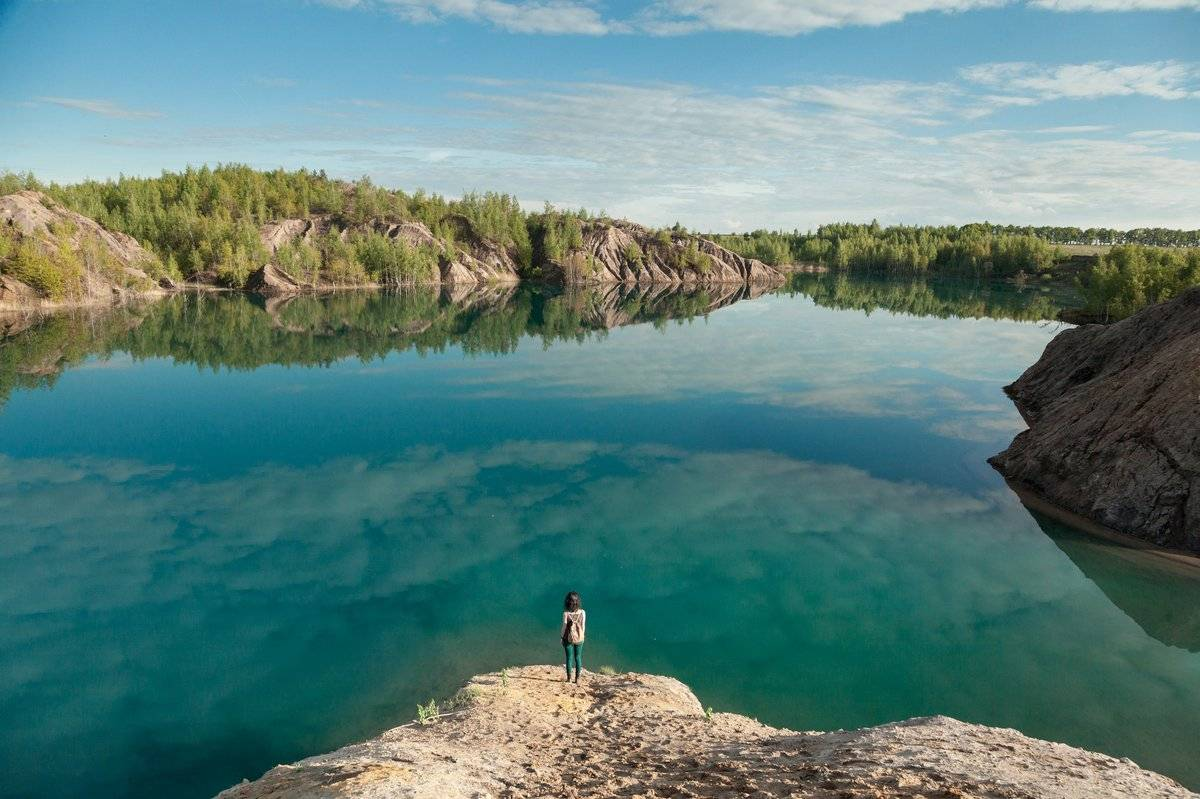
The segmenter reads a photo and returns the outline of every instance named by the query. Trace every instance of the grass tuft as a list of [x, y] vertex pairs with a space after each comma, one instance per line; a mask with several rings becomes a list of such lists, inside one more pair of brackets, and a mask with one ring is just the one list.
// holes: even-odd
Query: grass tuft
[[417, 722], [422, 725], [428, 725], [439, 715], [439, 708], [437, 703], [434, 699], [430, 699], [428, 703], [424, 705], [418, 704], [417, 709]]

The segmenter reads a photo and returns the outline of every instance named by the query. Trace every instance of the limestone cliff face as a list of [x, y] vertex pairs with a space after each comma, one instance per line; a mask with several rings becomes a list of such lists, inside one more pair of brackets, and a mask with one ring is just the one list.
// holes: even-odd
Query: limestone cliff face
[[161, 293], [161, 286], [146, 272], [156, 263], [155, 258], [131, 237], [105, 228], [91, 219], [60, 206], [41, 192], [27, 190], [0, 197], [0, 310], [108, 303], [136, 296]]
[[622, 220], [587, 221], [582, 230], [582, 246], [572, 250], [560, 259], [550, 261], [544, 268], [549, 279], [566, 283], [612, 283], [668, 285], [779, 284], [785, 279], [781, 271], [760, 261], [743, 257], [703, 238], [668, 231], [656, 232], [637, 224]]
[[1060, 506], [1116, 530], [1159, 545], [1200, 551], [1200, 289], [1193, 289], [1174, 300], [1152, 307], [1110, 326], [1089, 325], [1065, 331], [1051, 341], [1040, 360], [1006, 389], [1030, 427], [990, 462], [1009, 479]]
[[[459, 239], [457, 246], [450, 247], [438, 238], [422, 222], [378, 219], [339, 230], [338, 235], [344, 240], [356, 233], [374, 232], [416, 247], [432, 247], [438, 254], [438, 269], [422, 284], [464, 287], [488, 283], [512, 284], [520, 280], [520, 269], [514, 254], [497, 243], [473, 234], [469, 221], [461, 217], [452, 217]], [[326, 215], [299, 219], [287, 219], [268, 223], [259, 230], [264, 247], [274, 256], [283, 245], [295, 240], [314, 245], [319, 237], [327, 235], [336, 222], [332, 216]], [[284, 294], [316, 289], [339, 288], [337, 283], [324, 279], [317, 285], [307, 284], [281, 270], [273, 258], [271, 263], [251, 276], [246, 289], [268, 294]]]
[[988, 797], [1016, 799], [1140, 799], [1196, 796], [1168, 778], [1141, 769], [1131, 762], [1026, 737], [1015, 731], [962, 723], [945, 717], [929, 717], [849, 732], [805, 733], [772, 728], [741, 716], [719, 713], [707, 718], [692, 691], [674, 679], [640, 674], [605, 676], [587, 674], [581, 686], [564, 683], [557, 667], [528, 667], [474, 678], [460, 694], [463, 706], [426, 723], [394, 728], [371, 740], [271, 770], [254, 782], [245, 782], [220, 794], [220, 799], [284, 799], [290, 797], [607, 797], [612, 796], [761, 797]]

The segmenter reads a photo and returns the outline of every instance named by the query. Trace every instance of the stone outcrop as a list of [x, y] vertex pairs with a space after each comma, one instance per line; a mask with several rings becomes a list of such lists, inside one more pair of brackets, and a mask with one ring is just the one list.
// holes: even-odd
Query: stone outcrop
[[784, 281], [784, 274], [778, 269], [757, 260], [743, 257], [707, 239], [669, 231], [656, 232], [637, 224], [622, 220], [587, 221], [582, 228], [582, 247], [575, 248], [560, 259], [550, 261], [544, 268], [549, 279], [566, 283], [613, 283], [665, 285], [778, 284]]
[[1006, 389], [1030, 428], [989, 461], [1011, 481], [1061, 507], [1115, 530], [1158, 545], [1200, 552], [1200, 292], [1200, 287], [1110, 326], [1088, 325], [1064, 331], [1050, 342], [1040, 360]]
[[[0, 197], [0, 236], [6, 239], [7, 259], [0, 258], [0, 310], [108, 303], [139, 296], [161, 293], [162, 287], [149, 274], [157, 260], [130, 236], [109, 230], [87, 217], [62, 207], [40, 192], [27, 190]], [[31, 245], [48, 263], [42, 274], [53, 273], [54, 280], [61, 284], [58, 293], [51, 293], [33, 277], [22, 273], [15, 266], [15, 253], [19, 247]]]
[[[457, 245], [451, 247], [435, 236], [427, 226], [418, 221], [378, 219], [344, 228], [336, 227], [336, 220], [330, 214], [300, 219], [287, 219], [268, 223], [260, 228], [261, 241], [272, 256], [272, 262], [251, 276], [246, 289], [268, 294], [284, 294], [345, 287], [323, 280], [315, 284], [296, 279], [280, 269], [274, 258], [279, 249], [289, 242], [298, 241], [311, 245], [334, 229], [343, 241], [356, 234], [374, 232], [416, 247], [429, 247], [438, 253], [438, 270], [421, 284], [466, 287], [489, 283], [511, 284], [520, 281], [520, 268], [513, 253], [496, 243], [475, 234], [468, 219], [454, 214], [446, 221], [455, 228]], [[367, 284], [369, 288], [380, 284]]]
[[563, 682], [558, 667], [525, 667], [474, 678], [458, 696], [461, 707], [425, 723], [394, 728], [371, 740], [271, 770], [254, 782], [245, 782], [220, 794], [220, 799], [283, 799], [290, 797], [607, 797], [612, 796], [761, 797], [1007, 797], [1011, 799], [1148, 799], [1197, 796], [1169, 779], [1142, 769], [1130, 761], [1026, 737], [1016, 731], [963, 723], [946, 717], [929, 717], [847, 732], [796, 732], [772, 728], [738, 715], [717, 713], [708, 718], [690, 689], [674, 679], [640, 674], [588, 675], [580, 687]]

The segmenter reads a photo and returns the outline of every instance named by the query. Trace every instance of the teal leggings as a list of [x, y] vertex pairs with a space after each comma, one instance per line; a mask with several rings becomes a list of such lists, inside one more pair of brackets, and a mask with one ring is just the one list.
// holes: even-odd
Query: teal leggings
[[575, 668], [575, 675], [578, 679], [582, 666], [582, 652], [583, 644], [564, 644], [566, 675], [569, 680], [571, 678], [572, 658], [574, 658]]

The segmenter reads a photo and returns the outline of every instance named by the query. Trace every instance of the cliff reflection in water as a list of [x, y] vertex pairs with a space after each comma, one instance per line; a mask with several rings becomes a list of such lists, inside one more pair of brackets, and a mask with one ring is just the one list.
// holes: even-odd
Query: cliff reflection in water
[[[541, 286], [486, 287], [455, 293], [416, 289], [401, 293], [349, 292], [279, 298], [240, 294], [185, 294], [137, 306], [65, 312], [43, 317], [10, 317], [0, 322], [0, 404], [16, 389], [52, 386], [60, 373], [94, 356], [104, 358], [123, 351], [138, 359], [164, 357], [209, 368], [252, 369], [269, 364], [323, 366], [348, 357], [371, 360], [411, 348], [422, 354], [458, 347], [468, 354], [504, 354], [514, 351], [522, 337], [539, 338], [545, 347], [557, 341], [581, 341], [622, 325], [690, 320], [764, 293], [763, 287], [735, 285], [712, 287], [705, 290], [617, 285], [564, 290]], [[1065, 301], [1064, 292], [979, 281], [897, 281], [832, 274], [796, 274], [780, 292], [806, 296], [819, 306], [870, 313], [880, 311], [924, 316], [1007, 319], [1020, 321], [1053, 320]]]
[[1031, 514], [1043, 531], [1102, 592], [1110, 601], [1149, 635], [1164, 644], [1200, 653], [1200, 573], [1194, 565], [1173, 562], [1151, 552], [1106, 541], [1088, 533], [1076, 530], [1031, 509]]
[[52, 386], [60, 374], [91, 356], [106, 357], [126, 351], [136, 359], [164, 357], [209, 368], [252, 369], [267, 365], [323, 366], [349, 357], [370, 361], [398, 351], [441, 352], [454, 345], [469, 354], [501, 354], [513, 352], [524, 335], [542, 340], [543, 345], [603, 335], [609, 329], [635, 323], [667, 324], [671, 320], [687, 321], [763, 292], [760, 287], [734, 285], [703, 290], [616, 286], [564, 291], [541, 287], [483, 287], [457, 294], [416, 288], [402, 293], [346, 292], [278, 298], [244, 294], [182, 294], [156, 302], [99, 311], [94, 309], [7, 320], [9, 334], [0, 339], [0, 403], [14, 390]]

